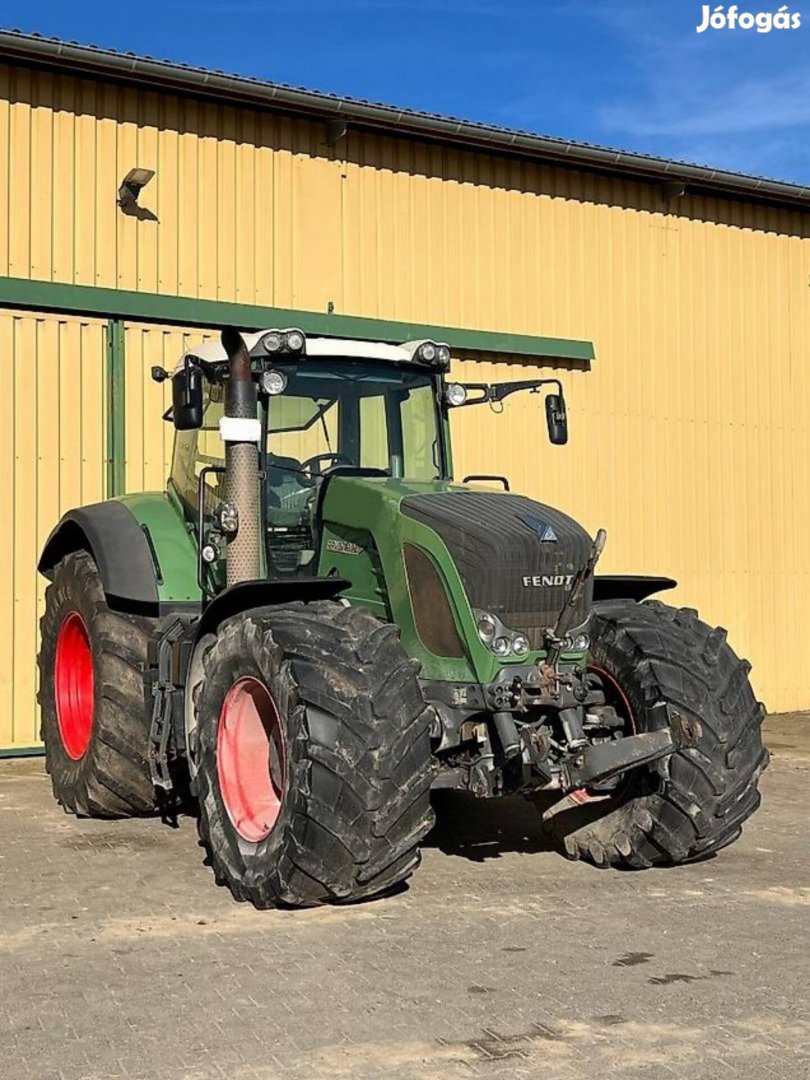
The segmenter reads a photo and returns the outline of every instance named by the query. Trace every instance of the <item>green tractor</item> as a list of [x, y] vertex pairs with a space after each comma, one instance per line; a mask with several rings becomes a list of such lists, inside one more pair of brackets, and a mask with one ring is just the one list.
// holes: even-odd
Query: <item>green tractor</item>
[[42, 732], [55, 795], [65, 810], [82, 816], [115, 817], [174, 810], [192, 795], [199, 805], [199, 829], [218, 882], [260, 907], [352, 901], [384, 893], [408, 878], [419, 863], [419, 845], [432, 826], [431, 790], [452, 788], [485, 798], [521, 793], [537, 802], [546, 826], [567, 855], [603, 866], [643, 867], [681, 863], [713, 854], [736, 839], [759, 802], [757, 780], [767, 761], [760, 730], [763, 713], [748, 682], [749, 666], [691, 610], [677, 610], [646, 598], [675, 584], [671, 579], [594, 574], [606, 535], [591, 537], [560, 510], [513, 493], [499, 476], [453, 481], [448, 414], [524, 391], [543, 394], [550, 442], [567, 442], [566, 404], [559, 379], [464, 385], [448, 381], [450, 350], [431, 340], [396, 345], [311, 337], [294, 328], [245, 335], [233, 330], [184, 357], [174, 373], [153, 369], [156, 381], [172, 378], [173, 465], [165, 492], [128, 495], [66, 513], [45, 544], [38, 567], [48, 579], [39, 663]]

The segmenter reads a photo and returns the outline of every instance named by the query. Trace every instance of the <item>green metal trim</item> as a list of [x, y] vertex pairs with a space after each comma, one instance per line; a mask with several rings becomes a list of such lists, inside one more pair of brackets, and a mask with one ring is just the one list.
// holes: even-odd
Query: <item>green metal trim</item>
[[5, 277], [0, 277], [0, 305], [76, 315], [99, 316], [117, 320], [129, 319], [213, 329], [231, 325], [244, 329], [259, 329], [271, 326], [298, 326], [308, 333], [389, 342], [399, 342], [424, 338], [443, 341], [456, 349], [586, 362], [595, 359], [593, 343], [585, 341], [427, 325], [362, 317], [283, 309], [208, 300]]
[[106, 472], [106, 497], [110, 498], [123, 494], [125, 490], [125, 427], [126, 423], [125, 352], [124, 327], [119, 319], [109, 319], [107, 327], [107, 449]]
[[45, 752], [44, 746], [36, 746], [32, 747], [22, 747], [0, 748], [0, 760], [5, 759], [25, 757], [35, 757], [44, 756]]

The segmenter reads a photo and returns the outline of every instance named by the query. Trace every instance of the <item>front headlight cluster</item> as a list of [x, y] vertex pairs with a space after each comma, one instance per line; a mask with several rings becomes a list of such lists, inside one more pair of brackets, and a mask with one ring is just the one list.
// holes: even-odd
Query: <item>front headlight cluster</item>
[[[476, 609], [474, 612], [479, 640], [497, 656], [503, 658], [511, 656], [524, 657], [530, 650], [530, 641], [524, 633], [510, 630], [494, 615], [488, 612]], [[589, 651], [590, 639], [588, 633], [578, 630], [564, 638], [564, 652], [583, 653]]]
[[530, 648], [530, 643], [525, 634], [508, 630], [497, 617], [485, 611], [475, 611], [477, 631], [481, 642], [485, 645], [498, 657], [516, 656], [521, 657], [526, 655]]
[[564, 641], [564, 651], [569, 652], [587, 652], [590, 645], [590, 639], [588, 634], [580, 631], [567, 635]]

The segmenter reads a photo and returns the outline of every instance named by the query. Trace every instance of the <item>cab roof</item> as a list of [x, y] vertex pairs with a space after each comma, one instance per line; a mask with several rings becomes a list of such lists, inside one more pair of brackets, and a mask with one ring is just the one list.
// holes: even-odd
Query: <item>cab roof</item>
[[[415, 352], [424, 339], [406, 342], [399, 345], [355, 339], [307, 336], [303, 355], [307, 357], [345, 358], [384, 361], [394, 363], [413, 363]], [[180, 359], [178, 366], [182, 365], [186, 356], [198, 358], [212, 364], [226, 362], [228, 357], [219, 339], [199, 345], [186, 351]], [[246, 346], [251, 355], [256, 350], [265, 334], [276, 328], [268, 328], [257, 332], [241, 334]], [[279, 360], [290, 359], [289, 354], [279, 354]]]

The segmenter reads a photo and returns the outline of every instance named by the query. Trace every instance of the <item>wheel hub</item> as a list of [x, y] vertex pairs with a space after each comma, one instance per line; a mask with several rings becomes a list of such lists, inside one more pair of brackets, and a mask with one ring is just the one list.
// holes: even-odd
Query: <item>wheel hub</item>
[[86, 752], [92, 735], [94, 707], [94, 674], [92, 654], [87, 626], [79, 613], [71, 611], [62, 622], [57, 639], [55, 658], [54, 680], [55, 700], [58, 727], [65, 752], [73, 760], [80, 760]]
[[246, 841], [256, 843], [266, 838], [277, 822], [283, 803], [286, 758], [284, 738], [278, 708], [266, 685], [254, 677], [245, 677], [238, 680], [227, 693], [220, 714], [217, 736], [217, 773], [221, 797], [232, 824], [240, 836]]

